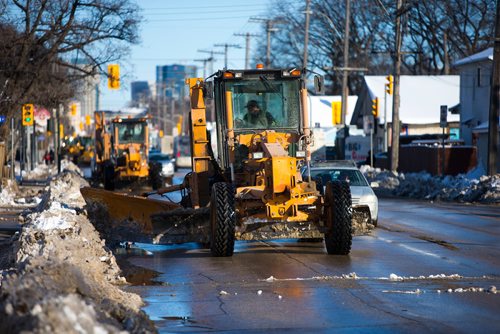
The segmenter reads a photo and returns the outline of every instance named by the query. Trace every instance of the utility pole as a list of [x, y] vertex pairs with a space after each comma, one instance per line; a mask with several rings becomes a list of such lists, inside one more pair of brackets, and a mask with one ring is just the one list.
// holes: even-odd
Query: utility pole
[[216, 52], [212, 50], [211, 51], [203, 50], [198, 50], [198, 52], [207, 53], [211, 54], [208, 61], [210, 62], [210, 72], [211, 74], [214, 73], [213, 66], [214, 60], [215, 62], [214, 54], [225, 54], [222, 52]]
[[402, 14], [403, 0], [397, 0], [396, 21], [395, 29], [396, 39], [395, 51], [394, 88], [393, 103], [392, 126], [391, 171], [396, 172], [398, 168], [399, 158], [399, 148], [400, 124], [399, 118], [400, 96], [400, 85], [401, 63], [401, 48], [402, 42], [401, 19]]
[[274, 24], [278, 23], [282, 23], [282, 21], [280, 20], [267, 19], [255, 17], [251, 17], [248, 22], [265, 22], [266, 26], [267, 39], [266, 58], [266, 68], [270, 68], [271, 64], [271, 32], [277, 31], [279, 29], [275, 28], [274, 29]]
[[304, 45], [303, 66], [303, 68], [307, 68], [308, 54], [308, 44], [309, 34], [310, 14], [310, 0], [306, 0], [306, 10], [305, 15], [306, 13], [305, 22], [305, 26]]
[[346, 124], [345, 120], [347, 112], [347, 104], [349, 91], [348, 90], [348, 64], [349, 46], [350, 24], [350, 0], [346, 0], [345, 27], [344, 41], [343, 58], [343, 65], [344, 69], [343, 71], [342, 86], [341, 109], [341, 124]]
[[496, 22], [493, 55], [492, 81], [491, 85], [490, 96], [489, 125], [488, 134], [488, 175], [492, 176], [496, 174], [497, 168], [498, 136], [498, 124], [500, 112], [500, 1], [497, 0], [496, 9]]
[[448, 32], [446, 29], [443, 34], [444, 56], [444, 73], [445, 75], [449, 75], [450, 73], [450, 68], [448, 50]]
[[224, 68], [227, 69], [228, 67], [228, 48], [230, 47], [237, 48], [241, 48], [241, 46], [236, 44], [231, 44], [225, 43], [223, 44], [214, 44], [215, 47], [224, 47], [225, 63]]
[[207, 64], [210, 60], [211, 62], [211, 58], [207, 58], [203, 59], [196, 59], [193, 61], [202, 62], [203, 62], [203, 78], [206, 78], [206, 70]]
[[244, 36], [246, 41], [245, 52], [245, 69], [249, 69], [250, 67], [250, 37], [260, 36], [257, 34], [252, 34], [248, 32], [244, 34], [239, 33], [235, 33], [234, 36]]

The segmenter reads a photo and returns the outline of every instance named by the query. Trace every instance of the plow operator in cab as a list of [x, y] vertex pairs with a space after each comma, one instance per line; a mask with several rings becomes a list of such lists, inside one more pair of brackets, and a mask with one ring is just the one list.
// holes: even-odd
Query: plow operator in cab
[[266, 129], [271, 127], [277, 125], [275, 120], [271, 113], [265, 111], [261, 108], [256, 100], [249, 100], [246, 106], [248, 112], [243, 116], [243, 120], [239, 119], [235, 120], [237, 125], [242, 128], [257, 128]]

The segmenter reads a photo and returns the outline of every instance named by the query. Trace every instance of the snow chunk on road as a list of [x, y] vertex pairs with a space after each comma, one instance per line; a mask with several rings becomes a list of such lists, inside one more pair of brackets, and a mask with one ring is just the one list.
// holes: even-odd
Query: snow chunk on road
[[391, 273], [389, 277], [389, 280], [392, 281], [403, 281], [403, 277], [397, 275], [393, 273]]

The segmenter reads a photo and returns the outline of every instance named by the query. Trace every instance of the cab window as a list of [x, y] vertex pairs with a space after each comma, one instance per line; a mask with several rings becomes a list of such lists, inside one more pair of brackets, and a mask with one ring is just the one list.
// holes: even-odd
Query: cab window
[[[226, 87], [232, 94], [233, 118], [234, 129], [264, 129], [287, 128], [299, 128], [300, 103], [299, 96], [299, 81], [271, 80], [261, 77], [260, 79], [244, 81], [227, 82]], [[253, 107], [257, 104], [257, 109]]]

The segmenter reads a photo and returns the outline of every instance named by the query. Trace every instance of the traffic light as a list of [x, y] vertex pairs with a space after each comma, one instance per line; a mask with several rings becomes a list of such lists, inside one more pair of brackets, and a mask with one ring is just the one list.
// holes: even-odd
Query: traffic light
[[24, 104], [22, 107], [22, 125], [25, 126], [32, 126], [34, 122], [34, 105], [32, 104]]
[[70, 110], [71, 116], [76, 116], [77, 111], [77, 107], [76, 103], [72, 103], [70, 106]]
[[119, 89], [120, 87], [120, 68], [118, 64], [112, 64], [108, 65], [108, 88], [111, 89]]
[[372, 113], [375, 118], [378, 117], [379, 105], [379, 99], [377, 98], [373, 99], [372, 100]]
[[341, 123], [341, 102], [335, 101], [331, 103], [332, 107], [332, 121], [333, 125], [336, 125]]
[[386, 94], [392, 95], [393, 93], [393, 76], [391, 75], [387, 75], [389, 76], [386, 76], [387, 83], [385, 85], [385, 91], [388, 93]]

